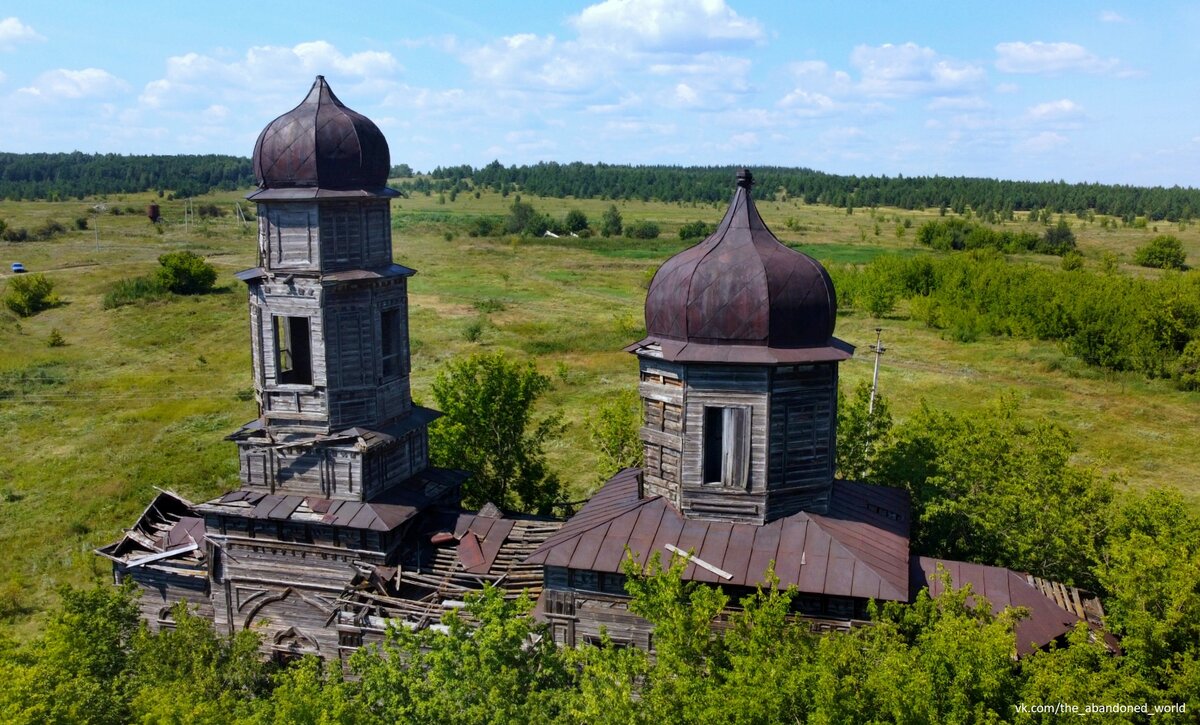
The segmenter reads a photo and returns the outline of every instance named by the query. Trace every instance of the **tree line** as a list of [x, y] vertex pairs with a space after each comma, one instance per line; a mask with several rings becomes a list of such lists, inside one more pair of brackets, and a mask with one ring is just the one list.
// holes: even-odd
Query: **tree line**
[[0, 198], [16, 200], [54, 200], [106, 194], [138, 193], [150, 190], [171, 191], [177, 196], [197, 196], [215, 189], [230, 190], [251, 185], [255, 182], [250, 159], [226, 155], [145, 155], [89, 154], [76, 151], [69, 153], [0, 153]]
[[[825, 204], [843, 208], [889, 206], [912, 210], [938, 208], [962, 213], [968, 208], [980, 215], [1010, 218], [1014, 211], [1111, 215], [1131, 222], [1139, 216], [1154, 220], [1187, 220], [1200, 216], [1200, 189], [1177, 187], [1143, 187], [1089, 183], [1010, 181], [980, 178], [929, 176], [907, 177], [836, 175], [805, 168], [766, 166], [753, 169], [760, 195], [797, 199], [810, 204]], [[730, 166], [697, 167], [541, 162], [531, 165], [505, 166], [495, 161], [478, 169], [469, 165], [438, 167], [425, 176], [400, 182], [402, 187], [420, 192], [487, 187], [503, 193], [518, 190], [531, 194], [550, 197], [630, 199], [707, 203], [728, 200], [735, 168]]]

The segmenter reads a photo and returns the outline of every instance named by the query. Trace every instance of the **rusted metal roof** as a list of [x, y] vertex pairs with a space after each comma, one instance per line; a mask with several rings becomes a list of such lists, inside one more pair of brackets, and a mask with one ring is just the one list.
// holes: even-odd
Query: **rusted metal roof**
[[612, 478], [564, 527], [529, 556], [529, 563], [619, 573], [627, 552], [643, 564], [657, 552], [666, 560], [672, 556], [668, 544], [731, 576], [727, 579], [692, 560], [682, 575], [689, 580], [741, 586], [759, 585], [772, 562], [783, 587], [794, 585], [802, 592], [901, 601], [909, 599], [908, 502], [904, 491], [836, 480], [832, 498], [836, 502], [827, 516], [803, 512], [762, 525], [688, 520], [662, 496], [639, 498], [641, 470], [625, 469]]
[[391, 531], [415, 517], [432, 503], [447, 487], [460, 485], [466, 476], [465, 472], [431, 467], [369, 501], [330, 499], [315, 496], [275, 494], [240, 489], [195, 507], [198, 512], [261, 520], [288, 521], [384, 532]]
[[854, 348], [833, 337], [837, 306], [833, 282], [821, 263], [780, 243], [763, 222], [751, 198], [752, 175], [745, 169], [738, 172], [737, 186], [732, 203], [715, 233], [696, 245], [672, 257], [660, 267], [650, 285], [645, 305], [647, 337], [631, 349], [661, 345], [661, 356], [668, 360], [743, 363], [833, 361], [849, 358]]
[[258, 137], [253, 154], [253, 166], [259, 188], [277, 192], [273, 195], [261, 191], [251, 195], [255, 200], [275, 199], [314, 198], [319, 191], [363, 192], [367, 195], [395, 195], [386, 186], [390, 163], [388, 144], [383, 134], [371, 120], [345, 106], [334, 94], [323, 76], [317, 76], [306, 98], [296, 107], [269, 123]]
[[174, 566], [178, 574], [189, 568], [202, 572], [205, 553], [206, 530], [204, 520], [197, 515], [192, 503], [174, 493], [161, 490], [119, 542], [95, 550], [102, 556], [132, 566], [154, 563]]
[[936, 570], [940, 565], [950, 577], [950, 584], [956, 590], [970, 584], [973, 593], [984, 597], [991, 606], [993, 613], [998, 613], [1008, 607], [1023, 607], [1029, 610], [1029, 616], [1019, 621], [1015, 627], [1017, 655], [1026, 655], [1064, 635], [1085, 618], [1063, 608], [1033, 585], [1027, 576], [1005, 568], [918, 556], [911, 557], [910, 579], [913, 597], [922, 588], [928, 587], [932, 597], [940, 596], [946, 589]]

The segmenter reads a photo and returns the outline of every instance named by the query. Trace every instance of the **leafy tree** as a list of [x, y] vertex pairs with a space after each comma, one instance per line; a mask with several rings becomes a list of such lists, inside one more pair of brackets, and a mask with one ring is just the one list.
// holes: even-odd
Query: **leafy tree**
[[1200, 519], [1176, 491], [1156, 490], [1135, 498], [1119, 511], [1096, 571], [1099, 583], [1109, 595], [1105, 602], [1108, 626], [1120, 637], [1128, 665], [1140, 676], [1169, 693], [1177, 701], [1188, 702], [1189, 712], [1200, 706], [1200, 690], [1194, 686], [1200, 682]]
[[613, 237], [620, 236], [623, 228], [622, 216], [614, 203], [604, 212], [601, 219], [600, 232], [602, 236], [609, 237]]
[[135, 633], [130, 645], [130, 666], [122, 678], [129, 693], [129, 702], [135, 718], [142, 721], [167, 722], [223, 722], [249, 713], [249, 702], [267, 691], [268, 672], [260, 656], [258, 634], [244, 629], [230, 638], [217, 634], [208, 620], [189, 613], [186, 603], [177, 603], [174, 610], [175, 626], [151, 635], [143, 626]]
[[10, 657], [0, 659], [0, 720], [11, 723], [72, 723], [76, 722], [123, 723], [130, 720], [131, 713], [126, 699], [123, 678], [130, 664], [130, 645], [138, 629], [138, 610], [132, 588], [98, 587], [84, 591], [67, 588], [60, 591], [62, 607], [52, 614], [39, 638]]
[[642, 401], [636, 389], [623, 389], [600, 406], [588, 421], [588, 427], [591, 440], [599, 454], [600, 462], [597, 472], [599, 481], [606, 481], [622, 468], [642, 466], [644, 450], [639, 433], [642, 422]]
[[13, 312], [22, 317], [30, 317], [38, 312], [60, 305], [61, 301], [54, 291], [54, 283], [40, 273], [12, 277], [7, 284], [7, 290], [3, 299], [4, 304]]
[[914, 550], [922, 554], [1010, 567], [1067, 583], [1089, 586], [1093, 581], [1090, 570], [1111, 517], [1112, 485], [1090, 470], [1069, 463], [1076, 447], [1067, 429], [1049, 420], [1027, 420], [1017, 416], [1015, 400], [1008, 399], [979, 412], [954, 415], [922, 406], [913, 417], [895, 429], [896, 442], [876, 457], [876, 481], [908, 488], [914, 505]]
[[375, 722], [463, 723], [517, 723], [550, 722], [560, 718], [571, 673], [564, 666], [562, 655], [549, 634], [529, 616], [533, 602], [525, 595], [515, 600], [505, 599], [501, 591], [488, 585], [481, 593], [467, 596], [466, 613], [477, 623], [473, 626], [455, 611], [445, 617], [446, 633], [429, 628], [416, 632], [392, 625], [380, 650], [362, 649], [352, 657], [351, 668], [359, 679], [358, 689]]
[[471, 476], [464, 488], [464, 504], [477, 507], [488, 501], [508, 510], [547, 513], [560, 498], [561, 486], [557, 477], [546, 467], [544, 448], [546, 441], [560, 429], [559, 419], [553, 416], [535, 422], [532, 409], [538, 397], [550, 388], [549, 378], [537, 372], [532, 363], [522, 365], [497, 352], [476, 354], [449, 363], [435, 378], [432, 389], [438, 407], [445, 415], [430, 426], [430, 456], [439, 465], [468, 470]]
[[1135, 264], [1145, 267], [1167, 269], [1184, 269], [1186, 261], [1186, 256], [1179, 239], [1171, 235], [1160, 235], [1151, 240], [1147, 244], [1137, 248], [1134, 255]]
[[574, 233], [578, 233], [588, 229], [589, 223], [588, 219], [584, 212], [578, 209], [570, 209], [566, 215], [564, 222], [564, 227], [567, 232]]
[[1047, 228], [1043, 236], [1042, 243], [1038, 250], [1043, 253], [1060, 255], [1075, 248], [1076, 242], [1075, 236], [1066, 220], [1060, 218], [1055, 226]]
[[853, 399], [849, 400], [839, 394], [837, 433], [836, 467], [840, 478], [854, 480], [871, 480], [878, 454], [889, 444], [893, 424], [886, 400], [877, 394], [873, 411], [869, 413], [871, 388], [865, 381], [856, 388]]
[[161, 266], [156, 272], [156, 281], [160, 287], [176, 294], [187, 295], [207, 293], [212, 289], [217, 277], [216, 269], [200, 256], [190, 251], [177, 251], [161, 255], [158, 260]]

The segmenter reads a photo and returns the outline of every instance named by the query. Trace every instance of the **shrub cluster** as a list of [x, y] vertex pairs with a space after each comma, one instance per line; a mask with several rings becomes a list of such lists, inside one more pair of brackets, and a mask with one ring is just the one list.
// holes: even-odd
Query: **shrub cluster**
[[159, 256], [160, 268], [151, 276], [122, 279], [116, 282], [103, 298], [103, 308], [111, 309], [140, 301], [160, 299], [169, 294], [187, 295], [202, 294], [211, 291], [217, 277], [216, 269], [193, 251], [176, 251]]
[[62, 302], [54, 291], [54, 283], [40, 273], [12, 277], [9, 281], [3, 300], [6, 307], [16, 314], [22, 317], [29, 317], [40, 311], [56, 306]]
[[1091, 365], [1113, 370], [1135, 371], [1150, 377], [1173, 377], [1182, 387], [1191, 387], [1189, 346], [1200, 340], [1200, 275], [1168, 275], [1156, 280], [1011, 263], [992, 250], [978, 250], [969, 254], [948, 256], [882, 257], [861, 268], [834, 268], [840, 301], [879, 314], [890, 312], [897, 299], [909, 299], [911, 315], [959, 340], [968, 342], [984, 335], [1006, 335], [1061, 341], [1067, 351]]
[[716, 225], [699, 220], [682, 225], [679, 230], [679, 236], [681, 240], [700, 239], [707, 237], [716, 231]]
[[950, 218], [930, 221], [918, 228], [917, 239], [921, 244], [943, 251], [989, 248], [1008, 253], [1036, 252], [1046, 254], [1062, 255], [1075, 248], [1075, 237], [1066, 221], [1062, 219], [1040, 236], [1030, 231], [997, 230], [987, 226], [959, 218]]
[[1166, 269], [1184, 269], [1186, 265], [1186, 256], [1179, 239], [1170, 235], [1161, 235], [1153, 239], [1145, 245], [1136, 249], [1134, 257], [1135, 263], [1143, 267]]

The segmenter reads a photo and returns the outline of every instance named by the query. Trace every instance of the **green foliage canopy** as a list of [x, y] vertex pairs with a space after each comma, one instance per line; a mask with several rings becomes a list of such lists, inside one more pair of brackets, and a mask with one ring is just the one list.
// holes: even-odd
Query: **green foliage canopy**
[[202, 294], [211, 291], [217, 277], [216, 269], [200, 256], [190, 251], [176, 251], [161, 255], [158, 259], [161, 266], [156, 272], [156, 280], [160, 287], [172, 293], [181, 295]]
[[1151, 240], [1147, 244], [1137, 248], [1134, 255], [1134, 262], [1141, 266], [1153, 268], [1168, 269], [1183, 269], [1186, 265], [1186, 256], [1179, 239], [1171, 235], [1160, 235]]
[[54, 291], [54, 283], [40, 273], [35, 273], [12, 277], [8, 282], [3, 301], [6, 307], [16, 314], [22, 317], [29, 317], [39, 312], [59, 305], [62, 301]]
[[477, 508], [489, 500], [504, 509], [546, 514], [561, 498], [561, 483], [547, 467], [544, 451], [545, 443], [561, 429], [557, 416], [534, 420], [534, 403], [550, 386], [549, 378], [539, 373], [532, 363], [520, 364], [499, 353], [484, 352], [450, 362], [436, 376], [432, 388], [437, 407], [445, 414], [430, 426], [430, 451], [432, 460], [438, 465], [468, 470], [471, 476], [464, 488], [464, 505]]

